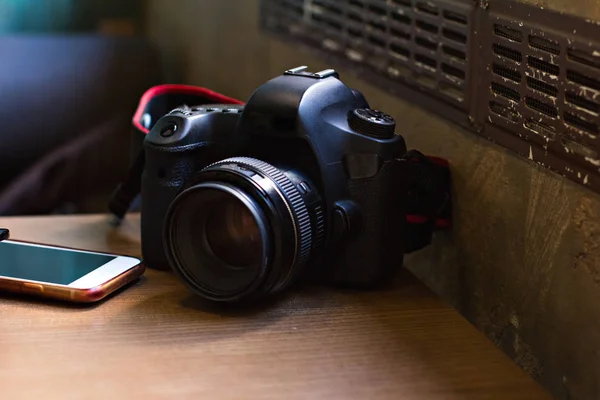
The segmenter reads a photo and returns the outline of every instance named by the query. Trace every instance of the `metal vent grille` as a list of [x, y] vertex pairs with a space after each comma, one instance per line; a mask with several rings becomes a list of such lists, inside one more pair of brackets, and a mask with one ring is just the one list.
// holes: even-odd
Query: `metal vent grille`
[[492, 12], [483, 28], [488, 32], [485, 57], [486, 71], [485, 77], [487, 84], [481, 85], [482, 98], [487, 98], [487, 122], [510, 132], [534, 147], [530, 147], [525, 155], [535, 160], [538, 148], [557, 157], [561, 162], [549, 159], [543, 153], [537, 162], [554, 164], [554, 169], [585, 184], [589, 184], [591, 174], [597, 174], [600, 163], [598, 143], [600, 132], [600, 45], [587, 40], [583, 42], [551, 29], [540, 29], [538, 23], [532, 24], [530, 19], [520, 19]]
[[399, 83], [417, 88], [466, 111], [469, 107], [470, 51], [470, 36], [473, 5], [465, 2], [449, 0], [422, 1], [413, 0], [264, 0], [262, 4], [264, 25], [271, 31], [285, 32], [354, 64], [386, 77], [391, 85]]

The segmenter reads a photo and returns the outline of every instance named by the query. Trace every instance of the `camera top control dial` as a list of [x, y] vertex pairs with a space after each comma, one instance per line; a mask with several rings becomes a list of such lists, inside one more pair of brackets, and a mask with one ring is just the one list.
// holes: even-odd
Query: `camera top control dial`
[[348, 121], [351, 128], [355, 131], [359, 133], [379, 139], [391, 139], [395, 134], [395, 130], [396, 124], [395, 120], [392, 116], [377, 110], [364, 108], [362, 109], [355, 109], [350, 113]]

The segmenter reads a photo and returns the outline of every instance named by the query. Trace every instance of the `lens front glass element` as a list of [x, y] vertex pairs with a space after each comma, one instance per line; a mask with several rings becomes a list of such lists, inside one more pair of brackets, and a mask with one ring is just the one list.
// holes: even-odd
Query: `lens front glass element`
[[197, 290], [210, 297], [233, 297], [249, 288], [259, 277], [264, 270], [270, 242], [268, 224], [258, 205], [240, 189], [219, 183], [207, 183], [187, 190], [173, 205], [173, 211], [167, 223], [168, 250], [172, 256], [174, 267]]
[[209, 250], [218, 261], [235, 268], [243, 268], [261, 263], [262, 245], [261, 233], [257, 221], [250, 211], [239, 199], [230, 196], [223, 199], [223, 201], [215, 205], [206, 219], [204, 236]]

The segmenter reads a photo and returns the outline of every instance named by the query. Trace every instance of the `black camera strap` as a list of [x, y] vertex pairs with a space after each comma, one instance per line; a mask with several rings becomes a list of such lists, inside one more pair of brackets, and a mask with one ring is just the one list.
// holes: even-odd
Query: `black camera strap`
[[115, 218], [113, 222], [117, 225], [121, 223], [136, 197], [141, 193], [141, 183], [145, 162], [145, 153], [143, 147], [138, 153], [123, 182], [117, 186], [109, 201], [108, 208]]

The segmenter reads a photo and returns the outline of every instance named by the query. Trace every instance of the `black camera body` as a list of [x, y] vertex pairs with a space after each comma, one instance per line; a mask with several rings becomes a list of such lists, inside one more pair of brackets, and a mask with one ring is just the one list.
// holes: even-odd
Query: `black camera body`
[[405, 140], [395, 132], [395, 120], [388, 115], [371, 109], [361, 93], [346, 86], [334, 70], [311, 73], [300, 67], [288, 71], [260, 86], [244, 105], [204, 105], [200, 107], [175, 109], [158, 121], [144, 140], [145, 164], [141, 185], [142, 213], [141, 229], [144, 261], [151, 268], [172, 268], [192, 290], [206, 298], [219, 301], [235, 301], [252, 295], [276, 293], [301, 278], [354, 287], [373, 287], [390, 278], [403, 263], [408, 187], [411, 178], [403, 157], [407, 152]]

